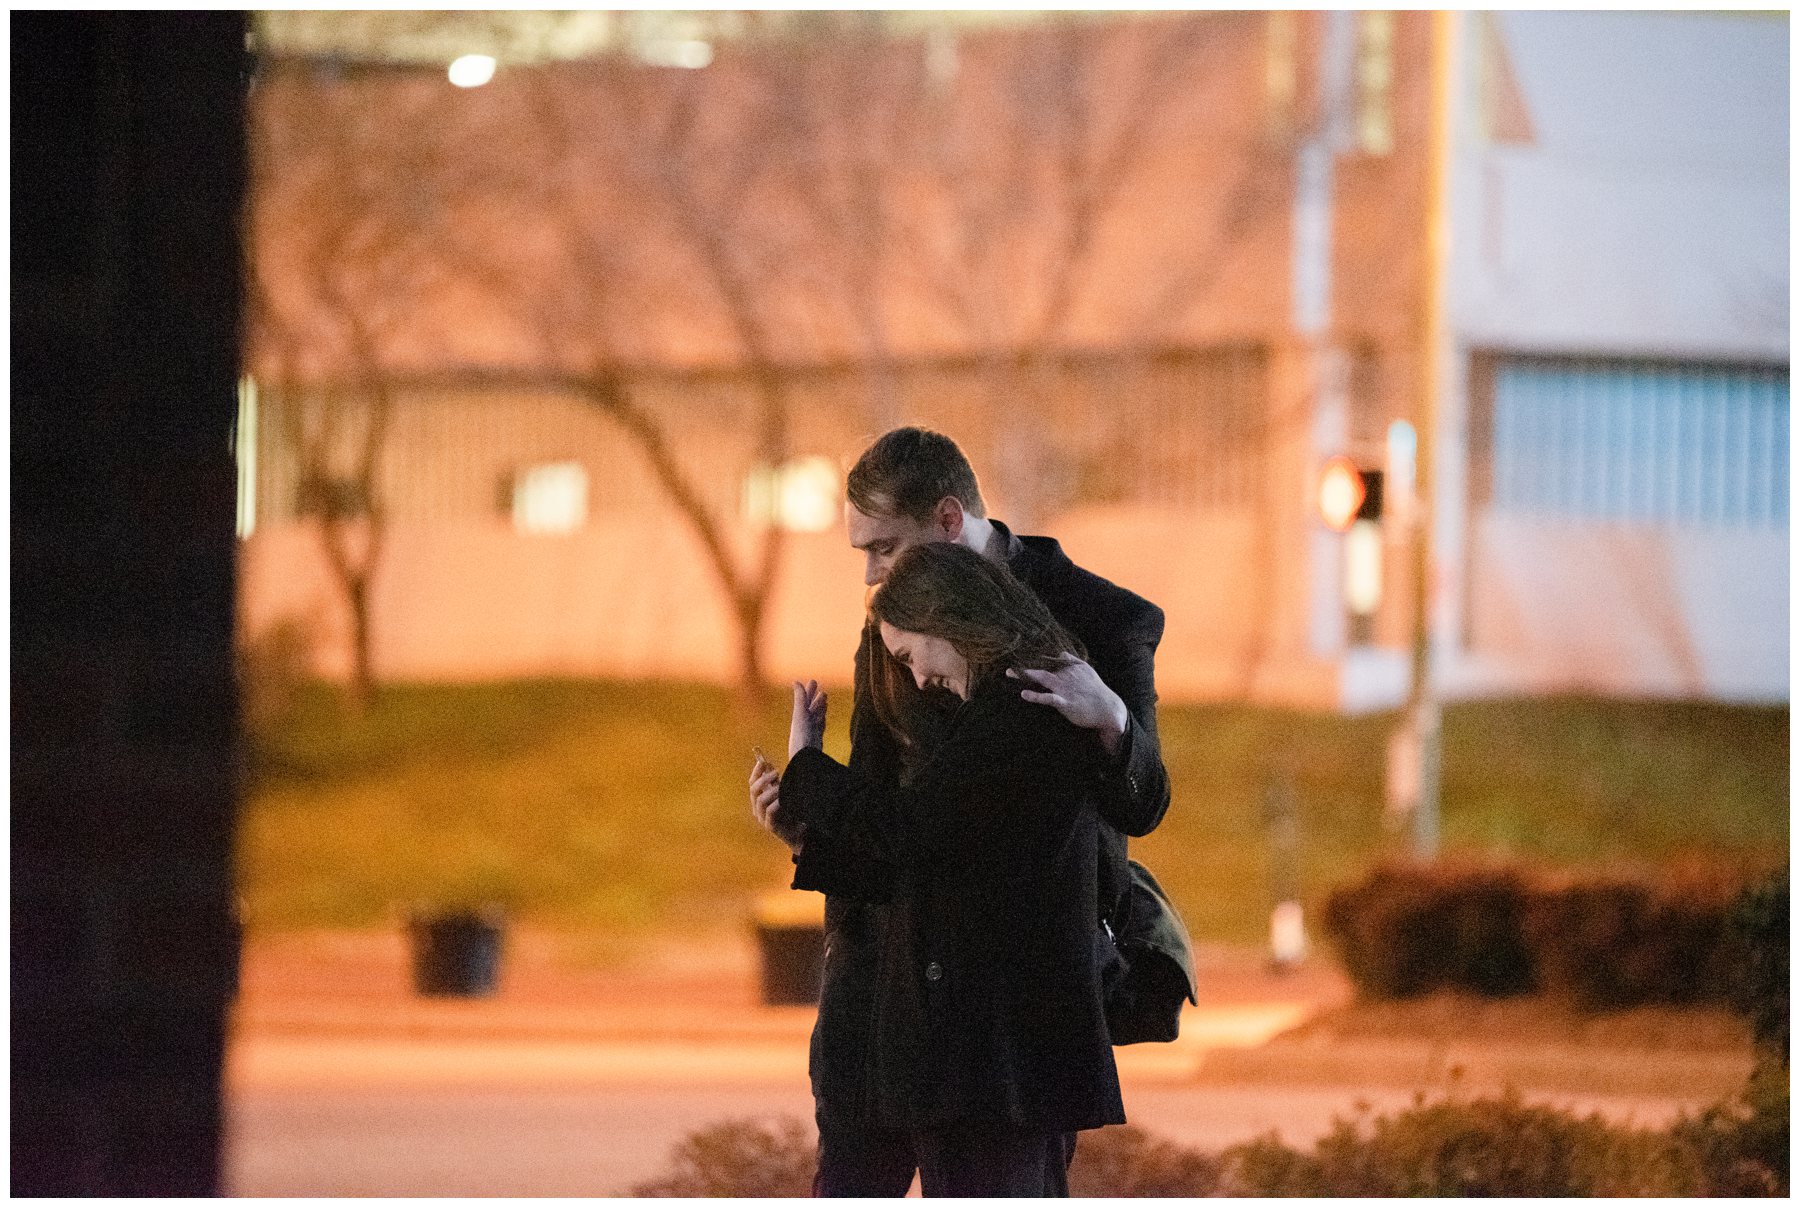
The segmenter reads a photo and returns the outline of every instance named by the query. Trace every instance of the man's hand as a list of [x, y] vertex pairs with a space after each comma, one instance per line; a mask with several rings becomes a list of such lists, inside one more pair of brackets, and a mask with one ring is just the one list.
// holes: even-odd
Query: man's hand
[[752, 816], [758, 823], [784, 842], [797, 854], [800, 850], [804, 826], [797, 823], [791, 823], [780, 812], [779, 789], [780, 777], [774, 768], [758, 756], [753, 765], [749, 782]]
[[1129, 714], [1122, 699], [1107, 686], [1088, 663], [1068, 654], [1062, 664], [1052, 669], [1009, 669], [1005, 674], [1028, 685], [1020, 694], [1025, 701], [1052, 706], [1074, 725], [1097, 733], [1109, 754], [1116, 753], [1129, 725]]
[[809, 747], [822, 750], [827, 716], [827, 694], [819, 688], [816, 679], [803, 683], [796, 681], [794, 685], [794, 698], [788, 752], [790, 759], [802, 749]]

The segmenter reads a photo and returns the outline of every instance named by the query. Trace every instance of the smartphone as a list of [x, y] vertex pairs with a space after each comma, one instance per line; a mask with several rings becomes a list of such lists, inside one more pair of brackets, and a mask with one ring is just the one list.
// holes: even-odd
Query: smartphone
[[753, 745], [752, 749], [754, 758], [761, 763], [768, 766], [773, 767], [774, 766], [760, 746]]

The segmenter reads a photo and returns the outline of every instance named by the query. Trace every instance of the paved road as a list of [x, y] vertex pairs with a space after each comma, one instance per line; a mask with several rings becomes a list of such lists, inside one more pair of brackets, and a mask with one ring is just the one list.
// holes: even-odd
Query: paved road
[[[239, 1196], [584, 1196], [618, 1194], [666, 1169], [671, 1146], [698, 1128], [732, 1117], [811, 1119], [802, 1045], [785, 1043], [690, 1047], [567, 1040], [355, 1038], [249, 1036], [234, 1049], [229, 1099], [228, 1187]], [[1126, 1060], [1126, 1110], [1134, 1123], [1174, 1141], [1214, 1149], [1275, 1129], [1291, 1142], [1308, 1142], [1363, 1099], [1378, 1111], [1403, 1108], [1412, 1096], [1400, 1091], [1193, 1084], [1156, 1046], [1135, 1046]], [[1652, 1125], [1671, 1119], [1681, 1105], [1673, 1101], [1564, 1095], [1538, 1098]]]
[[[512, 937], [503, 991], [483, 1000], [425, 1000], [409, 990], [404, 943], [397, 933], [333, 933], [265, 939], [247, 946], [228, 1074], [227, 1186], [244, 1196], [583, 1196], [616, 1194], [667, 1170], [671, 1147], [699, 1128], [735, 1117], [811, 1119], [805, 1067], [811, 1009], [757, 1006], [756, 959], [744, 936], [671, 944], [604, 969], [580, 958], [569, 937], [523, 931]], [[1134, 1124], [1179, 1143], [1215, 1149], [1273, 1130], [1295, 1143], [1309, 1142], [1362, 1099], [1379, 1112], [1404, 1108], [1412, 1090], [1306, 1084], [1284, 1055], [1226, 1077], [1197, 1077], [1206, 1055], [1244, 1054], [1350, 994], [1342, 976], [1321, 963], [1285, 977], [1270, 974], [1256, 952], [1205, 950], [1202, 1002], [1186, 1010], [1179, 1042], [1118, 1049], [1128, 1115]], [[1673, 1099], [1535, 1094], [1531, 1098], [1654, 1125], [1671, 1119], [1682, 1105]], [[1374, 1082], [1365, 1068], [1337, 1072], [1339, 1083]]]

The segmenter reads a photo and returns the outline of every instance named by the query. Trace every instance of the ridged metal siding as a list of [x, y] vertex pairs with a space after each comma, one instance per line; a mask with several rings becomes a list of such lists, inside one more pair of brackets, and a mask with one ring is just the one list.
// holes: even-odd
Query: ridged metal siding
[[1509, 513], [1708, 527], [1786, 528], [1788, 517], [1788, 374], [1786, 369], [1664, 365], [1628, 362], [1548, 362], [1503, 360], [1495, 369], [1493, 507]]

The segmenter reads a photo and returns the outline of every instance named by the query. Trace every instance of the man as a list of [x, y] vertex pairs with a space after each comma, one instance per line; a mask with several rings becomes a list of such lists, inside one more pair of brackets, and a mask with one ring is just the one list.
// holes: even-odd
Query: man
[[[1071, 723], [1092, 731], [1111, 757], [1098, 785], [1100, 900], [1107, 912], [1127, 886], [1124, 834], [1146, 835], [1160, 822], [1170, 799], [1155, 726], [1154, 653], [1164, 626], [1160, 608], [1074, 565], [1052, 538], [1018, 536], [987, 516], [976, 477], [962, 451], [947, 436], [912, 427], [885, 434], [865, 451], [847, 478], [846, 524], [851, 544], [865, 555], [865, 584], [875, 588], [904, 549], [929, 540], [957, 542], [1009, 567], [1089, 653], [1050, 671], [1025, 670], [1023, 698], [1061, 712]], [[821, 1146], [814, 1192], [821, 1196], [904, 1196], [922, 1159], [939, 1170], [969, 1168], [976, 1188], [1005, 1153], [919, 1151], [919, 1140], [908, 1128], [905, 1046], [918, 1038], [914, 1020], [873, 1019], [877, 981], [907, 986], [923, 975], [908, 951], [904, 902], [880, 906], [826, 897], [826, 969], [810, 1062]], [[851, 720], [850, 774], [885, 781], [902, 780], [912, 760], [878, 718], [870, 699], [869, 669], [880, 637], [866, 626], [855, 663], [855, 699]], [[776, 770], [759, 763], [750, 781], [753, 815], [796, 851], [795, 888], [813, 888], [804, 841], [806, 819], [782, 815]], [[1070, 1137], [1059, 1169], [1046, 1171], [1043, 1185], [1019, 1187], [1019, 1194], [1066, 1194], [1066, 1163], [1074, 1150]], [[932, 701], [923, 695], [913, 705], [929, 718]], [[797, 703], [812, 697], [807, 685], [795, 684]]]

